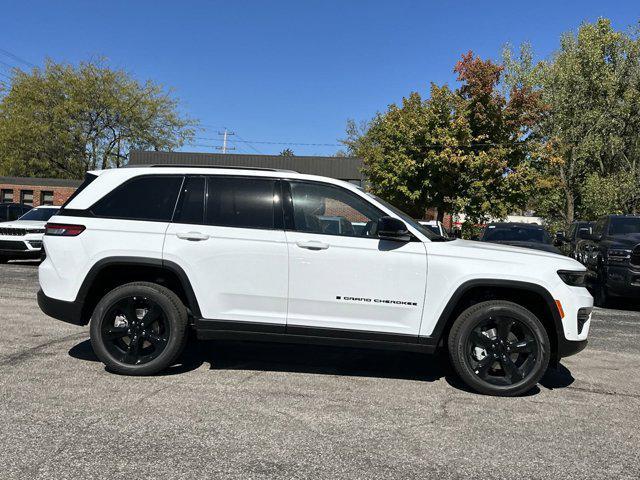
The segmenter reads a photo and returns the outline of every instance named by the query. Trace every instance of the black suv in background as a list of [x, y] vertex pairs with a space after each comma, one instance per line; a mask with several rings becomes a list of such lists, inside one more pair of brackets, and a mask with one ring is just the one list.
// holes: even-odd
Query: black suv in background
[[592, 273], [594, 282], [593, 286], [596, 303], [600, 305], [605, 305], [611, 296], [626, 297], [631, 298], [640, 294], [640, 215], [610, 215], [599, 218], [594, 227], [592, 235], [579, 245], [578, 256]]
[[580, 256], [579, 243], [589, 240], [595, 222], [583, 221], [573, 221], [567, 232], [558, 231], [555, 236], [554, 244], [559, 247], [564, 254], [580, 261], [584, 263], [582, 258]]
[[553, 245], [551, 236], [541, 225], [524, 223], [508, 222], [502, 222], [498, 223], [491, 223], [486, 226], [482, 233], [479, 240], [483, 242], [489, 242], [540, 250], [553, 253], [561, 254], [560, 250]]

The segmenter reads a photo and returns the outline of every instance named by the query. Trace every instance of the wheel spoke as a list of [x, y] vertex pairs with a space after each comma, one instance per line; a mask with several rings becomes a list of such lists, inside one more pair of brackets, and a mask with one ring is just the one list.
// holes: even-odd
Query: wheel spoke
[[491, 356], [486, 356], [479, 362], [475, 369], [475, 373], [481, 378], [486, 379], [487, 375], [489, 369], [494, 362], [494, 358]]
[[492, 344], [492, 340], [481, 332], [477, 331], [478, 330], [473, 330], [471, 334], [471, 341], [474, 346], [478, 346], [484, 348], [489, 348]]
[[520, 341], [510, 342], [508, 345], [512, 353], [532, 353], [536, 345], [535, 340], [531, 338]]
[[505, 377], [512, 383], [522, 380], [523, 376], [519, 369], [508, 355], [506, 355], [500, 359], [500, 363], [505, 373]]
[[153, 347], [159, 348], [163, 347], [168, 341], [168, 339], [162, 336], [152, 333], [146, 336], [146, 338], [155, 346]]
[[114, 340], [122, 338], [128, 335], [128, 331], [126, 327], [111, 327], [105, 330], [103, 334], [106, 340]]
[[130, 325], [132, 321], [137, 321], [136, 305], [135, 304], [133, 297], [129, 297], [127, 300], [126, 305], [126, 316], [129, 323]]
[[162, 312], [158, 305], [153, 303], [147, 311], [142, 320], [145, 324], [146, 329], [157, 320], [160, 316]]
[[500, 318], [496, 320], [497, 326], [497, 337], [504, 342], [508, 341], [510, 331], [514, 323], [513, 319], [505, 318]]

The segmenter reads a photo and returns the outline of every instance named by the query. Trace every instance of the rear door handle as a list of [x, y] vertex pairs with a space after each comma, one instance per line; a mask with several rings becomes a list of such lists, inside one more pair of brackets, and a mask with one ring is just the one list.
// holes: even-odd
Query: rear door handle
[[317, 241], [303, 241], [299, 242], [295, 242], [298, 247], [307, 249], [312, 250], [324, 250], [328, 249], [330, 245], [329, 244]]
[[207, 234], [206, 234], [199, 232], [179, 232], [175, 235], [180, 239], [191, 241], [201, 241], [209, 239], [211, 237]]

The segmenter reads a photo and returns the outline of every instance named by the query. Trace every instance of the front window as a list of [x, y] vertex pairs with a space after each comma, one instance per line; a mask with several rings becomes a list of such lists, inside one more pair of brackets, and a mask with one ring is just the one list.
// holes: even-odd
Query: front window
[[366, 194], [380, 203], [393, 212], [398, 216], [408, 225], [419, 231], [426, 237], [433, 241], [442, 241], [447, 239], [438, 234], [433, 233], [430, 229], [425, 226], [420, 224], [408, 215], [384, 200], [378, 197], [371, 193], [366, 192]]
[[609, 231], [609, 235], [624, 235], [629, 234], [640, 233], [640, 217], [613, 217], [610, 222]]
[[59, 209], [55, 208], [36, 208], [29, 211], [20, 217], [19, 220], [43, 221], [47, 221], [58, 212]]
[[296, 231], [310, 233], [356, 237], [376, 237], [375, 230], [379, 219], [386, 214], [360, 197], [342, 188], [326, 184], [321, 184], [302, 182], [290, 182], [293, 212], [293, 226]]

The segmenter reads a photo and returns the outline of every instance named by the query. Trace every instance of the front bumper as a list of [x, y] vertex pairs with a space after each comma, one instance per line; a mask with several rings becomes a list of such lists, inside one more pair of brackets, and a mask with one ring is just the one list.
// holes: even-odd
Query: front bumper
[[39, 258], [42, 250], [42, 235], [30, 235], [18, 237], [2, 235], [0, 238], [0, 256], [13, 259], [26, 259]]
[[69, 302], [47, 297], [41, 289], [37, 292], [37, 301], [39, 306], [43, 313], [58, 320], [75, 325], [84, 325], [88, 322], [83, 321], [82, 316], [82, 305], [76, 301]]
[[558, 346], [558, 358], [563, 358], [574, 355], [580, 352], [586, 348], [588, 341], [589, 340], [573, 341], [568, 340], [563, 337], [559, 339]]
[[640, 267], [627, 266], [623, 265], [608, 265], [606, 269], [606, 285], [608, 293], [619, 296], [628, 297], [634, 297], [640, 295]]

